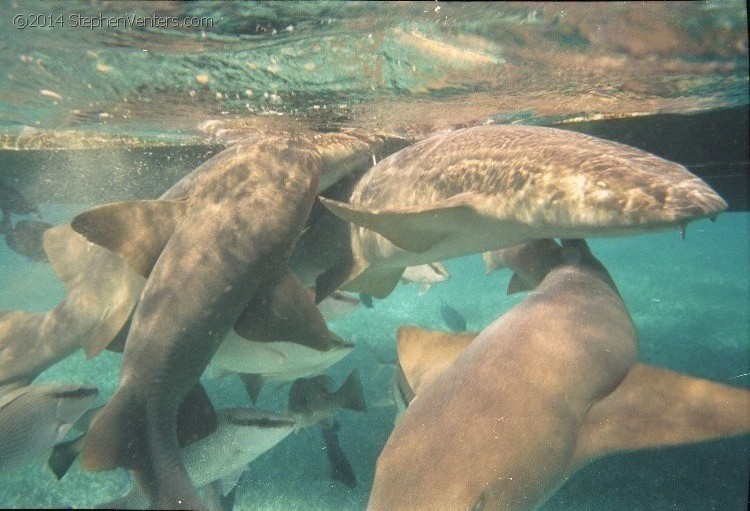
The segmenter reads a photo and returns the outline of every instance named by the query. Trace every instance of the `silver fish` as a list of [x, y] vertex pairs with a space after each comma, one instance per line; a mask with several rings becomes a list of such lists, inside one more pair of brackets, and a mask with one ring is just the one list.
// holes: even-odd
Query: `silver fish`
[[88, 408], [98, 394], [97, 388], [89, 385], [57, 384], [26, 386], [12, 390], [0, 397], [0, 472], [12, 470], [42, 459], [48, 458], [55, 444], [61, 441], [73, 424]]

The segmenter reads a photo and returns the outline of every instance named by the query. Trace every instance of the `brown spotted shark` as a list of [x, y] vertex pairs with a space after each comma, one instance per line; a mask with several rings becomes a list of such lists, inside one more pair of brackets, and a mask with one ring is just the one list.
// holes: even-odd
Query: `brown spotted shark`
[[[82, 467], [93, 471], [122, 467], [131, 468], [154, 508], [205, 508], [180, 459], [175, 424], [178, 403], [196, 382], [225, 337], [242, 317], [258, 317], [252, 303], [263, 303], [283, 287], [282, 295], [296, 295], [310, 299], [300, 281], [290, 277], [287, 260], [304, 226], [321, 180], [355, 163], [330, 148], [336, 144], [317, 144], [327, 136], [255, 136], [236, 143], [193, 171], [156, 201], [136, 201], [106, 205], [77, 216], [70, 225], [87, 239], [114, 252], [147, 280], [135, 309], [125, 345], [117, 392], [91, 425], [82, 454]], [[271, 323], [252, 325], [251, 331], [264, 333], [285, 314], [319, 314], [311, 300], [311, 309], [305, 305], [300, 311], [278, 311], [278, 316], [258, 318]]]
[[[470, 334], [433, 333], [410, 327], [399, 332], [399, 358], [404, 377], [402, 381], [416, 396], [400, 418], [378, 460], [368, 511], [527, 511], [536, 509], [574, 473], [589, 462], [612, 453], [693, 443], [750, 432], [750, 391], [684, 375], [638, 362], [637, 334], [629, 314], [610, 275], [582, 240], [564, 241], [562, 249], [550, 240], [518, 248], [503, 261], [536, 289], [472, 340]], [[553, 264], [526, 266], [524, 254], [539, 262], [533, 252], [554, 253]]]
[[555, 237], [575, 238], [625, 236], [678, 228], [698, 219], [718, 216], [728, 205], [714, 190], [684, 167], [635, 148], [590, 136], [554, 128], [513, 125], [486, 125], [437, 134], [385, 158], [365, 173], [353, 190], [348, 203], [321, 197], [323, 204], [342, 219], [351, 222], [351, 245], [353, 262], [339, 289], [363, 293], [382, 299], [393, 290], [406, 267], [512, 246], [536, 239]]

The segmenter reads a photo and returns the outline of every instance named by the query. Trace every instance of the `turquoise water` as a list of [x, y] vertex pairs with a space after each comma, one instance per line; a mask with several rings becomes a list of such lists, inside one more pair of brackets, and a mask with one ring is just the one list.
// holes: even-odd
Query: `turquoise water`
[[[403, 323], [438, 329], [446, 329], [439, 311], [443, 300], [465, 315], [469, 330], [480, 330], [523, 298], [504, 294], [510, 274], [500, 271], [487, 276], [480, 255], [445, 262], [453, 278], [419, 296], [417, 287], [400, 285], [387, 299], [375, 301], [374, 308], [361, 310], [331, 323], [332, 330], [357, 345], [353, 353], [328, 371], [339, 383], [354, 367], [360, 370], [369, 410], [366, 414], [342, 411], [341, 446], [350, 458], [360, 484], [354, 491], [332, 480], [319, 431], [311, 428], [292, 435], [250, 465], [240, 480], [235, 509], [302, 510], [320, 509], [357, 510], [365, 507], [377, 456], [388, 436], [395, 414], [389, 395], [395, 355], [395, 331]], [[750, 311], [748, 307], [750, 252], [748, 241], [750, 213], [723, 214], [716, 223], [700, 221], [690, 225], [684, 242], [677, 231], [631, 238], [590, 240], [590, 245], [616, 281], [638, 329], [642, 361], [685, 373], [734, 385], [750, 387]], [[697, 445], [618, 455], [599, 460], [578, 473], [547, 502], [544, 510], [742, 510], [747, 500], [749, 442], [746, 436]], [[59, 483], [45, 466], [31, 465], [15, 473], [0, 474], [0, 502], [10, 507], [88, 507], [125, 494], [130, 480], [124, 471], [96, 474], [82, 472], [76, 464]], [[0, 309], [51, 309], [65, 294], [48, 264], [30, 262], [0, 244]], [[102, 400], [114, 391], [120, 356], [107, 352], [88, 362], [80, 351], [42, 374], [37, 381], [71, 381], [98, 384]], [[250, 404], [239, 382], [232, 378], [204, 382], [217, 408]], [[283, 410], [286, 389], [270, 386], [263, 391], [258, 406]], [[62, 208], [42, 204], [42, 214], [49, 221], [64, 221], [86, 206]]]

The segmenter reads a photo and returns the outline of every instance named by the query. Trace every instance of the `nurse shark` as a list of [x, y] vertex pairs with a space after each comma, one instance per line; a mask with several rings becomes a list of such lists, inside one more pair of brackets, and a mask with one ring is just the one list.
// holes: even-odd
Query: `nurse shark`
[[[89, 240], [116, 253], [147, 281], [134, 312], [124, 351], [117, 392], [92, 424], [84, 445], [81, 465], [88, 470], [106, 470], [122, 466], [134, 471], [154, 508], [205, 508], [179, 457], [175, 423], [178, 403], [198, 379], [227, 334], [244, 315], [253, 314], [251, 303], [264, 303], [277, 292], [299, 296], [297, 311], [276, 311], [280, 314], [319, 314], [300, 282], [290, 277], [287, 260], [305, 224], [321, 180], [330, 180], [330, 175], [345, 171], [353, 163], [331, 144], [325, 145], [326, 134], [318, 137], [257, 135], [238, 142], [196, 169], [166, 192], [159, 200], [116, 203], [99, 207], [76, 217], [70, 225]], [[262, 332], [280, 317], [264, 316], [269, 323], [252, 327]], [[370, 143], [350, 136], [362, 146]], [[305, 306], [304, 299], [310, 300], [312, 308]]]
[[536, 290], [471, 340], [472, 334], [429, 333], [412, 327], [399, 331], [399, 359], [405, 377], [402, 381], [416, 396], [398, 421], [379, 458], [367, 511], [491, 511], [502, 510], [527, 511], [536, 509], [574, 473], [588, 462], [612, 453], [705, 441], [750, 432], [750, 391], [684, 375], [638, 362], [637, 334], [629, 314], [607, 270], [589, 251], [584, 241], [563, 241], [564, 248], [557, 248], [557, 263], [538, 282], [536, 270], [526, 271], [525, 258], [506, 258], [504, 262], [530, 279]]
[[677, 228], [684, 229], [688, 222], [707, 217], [714, 218], [728, 206], [710, 187], [684, 167], [632, 147], [561, 129], [515, 125], [486, 125], [435, 135], [387, 157], [365, 173], [353, 190], [348, 203], [321, 197], [323, 204], [342, 219], [351, 222], [351, 260], [340, 270], [341, 290], [367, 293], [380, 299], [390, 294], [407, 267], [508, 247], [536, 239], [556, 237], [574, 238], [624, 236]]

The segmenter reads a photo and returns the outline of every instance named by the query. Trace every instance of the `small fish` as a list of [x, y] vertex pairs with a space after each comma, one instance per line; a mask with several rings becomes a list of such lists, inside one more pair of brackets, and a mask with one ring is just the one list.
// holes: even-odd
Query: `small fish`
[[334, 321], [359, 310], [361, 302], [359, 298], [349, 293], [339, 291], [335, 291], [319, 303], [318, 308], [326, 322]]
[[429, 289], [432, 284], [443, 282], [450, 279], [450, 275], [446, 267], [440, 262], [426, 264], [406, 267], [406, 269], [401, 277], [401, 284], [408, 285], [414, 282], [421, 284], [419, 294], [420, 296], [424, 295]]
[[288, 413], [296, 419], [299, 428], [316, 423], [331, 427], [337, 408], [346, 408], [354, 411], [365, 412], [367, 409], [363, 394], [358, 372], [356, 368], [347, 378], [336, 391], [330, 391], [334, 381], [327, 375], [320, 375], [313, 378], [299, 378], [292, 385], [289, 392]]
[[9, 471], [50, 456], [55, 444], [61, 441], [73, 424], [88, 408], [99, 392], [96, 387], [88, 385], [60, 384], [45, 384], [41, 385], [26, 386], [13, 390], [0, 397], [0, 472]]
[[41, 262], [48, 262], [49, 260], [43, 246], [43, 233], [53, 225], [45, 222], [33, 220], [19, 220], [11, 230], [5, 234], [6, 245], [14, 251], [34, 261]]
[[8, 185], [0, 182], [0, 210], [3, 215], [0, 221], [0, 234], [4, 234], [11, 231], [11, 226], [10, 217], [11, 213], [21, 215], [36, 213], [39, 217], [39, 211], [37, 205], [25, 197], [19, 191]]
[[[184, 464], [191, 479], [204, 496], [212, 490], [217, 492], [222, 498], [231, 494], [247, 465], [256, 458], [275, 446], [289, 435], [295, 428], [295, 421], [290, 417], [275, 412], [253, 408], [232, 408], [217, 411], [218, 423], [216, 430], [208, 436], [180, 449], [180, 458]], [[138, 485], [134, 485], [130, 493], [119, 499], [106, 503], [102, 507], [113, 509], [142, 509], [148, 507], [148, 501]]]
[[449, 329], [455, 332], [463, 332], [467, 330], [467, 325], [465, 317], [456, 309], [444, 302], [443, 301], [440, 310], [442, 318]]

